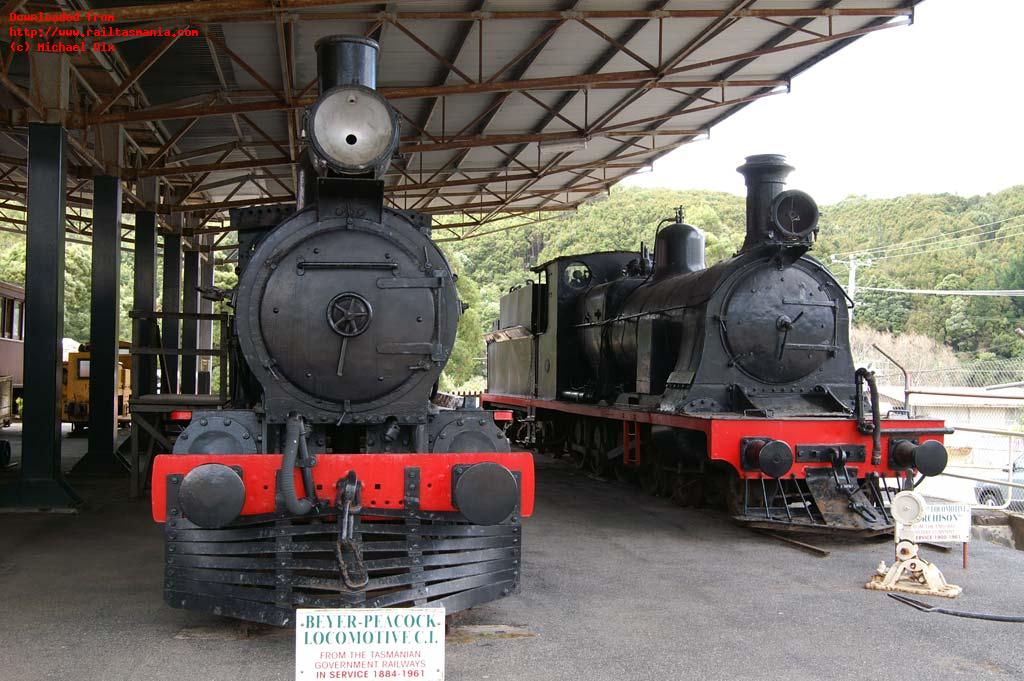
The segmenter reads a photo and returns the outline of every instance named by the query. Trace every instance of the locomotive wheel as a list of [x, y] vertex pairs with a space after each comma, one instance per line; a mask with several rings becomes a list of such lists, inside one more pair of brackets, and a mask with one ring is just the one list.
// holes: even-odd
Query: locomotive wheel
[[701, 507], [703, 503], [704, 492], [703, 487], [703, 483], [700, 477], [680, 474], [673, 476], [672, 481], [671, 499], [676, 504], [682, 507]]
[[[725, 507], [727, 478], [722, 472], [715, 470], [710, 470], [705, 475], [703, 479], [703, 494], [705, 503], [708, 507], [721, 510]], [[742, 505], [742, 496], [740, 504]]]
[[586, 465], [587, 457], [587, 448], [586, 423], [582, 418], [573, 422], [572, 436], [568, 442], [569, 454], [574, 467], [578, 470], [583, 470]]
[[661, 469], [661, 457], [654, 448], [647, 450], [645, 458], [641, 459], [641, 465], [638, 474], [638, 479], [641, 490], [645, 493], [656, 497], [660, 492], [663, 485], [662, 480], [664, 472]]
[[[744, 511], [744, 488], [747, 483], [738, 476], [734, 471], [730, 471], [722, 477], [722, 483], [723, 497], [722, 502], [727, 513], [734, 516], [742, 515]], [[763, 499], [759, 499], [756, 503], [763, 504]]]
[[556, 457], [560, 456], [564, 448], [567, 438], [567, 427], [565, 423], [557, 419], [553, 419], [540, 422], [537, 430], [538, 448], [548, 451], [555, 452]]
[[606, 455], [609, 448], [606, 429], [602, 423], [598, 422], [592, 430], [591, 445], [587, 459], [590, 472], [598, 476], [604, 476], [608, 474], [611, 468], [609, 460]]

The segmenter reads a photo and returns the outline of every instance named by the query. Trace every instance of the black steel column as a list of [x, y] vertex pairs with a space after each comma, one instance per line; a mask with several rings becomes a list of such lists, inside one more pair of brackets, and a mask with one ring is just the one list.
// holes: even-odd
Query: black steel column
[[[133, 311], [137, 316], [155, 311], [156, 291], [157, 222], [155, 212], [149, 211], [136, 212], [135, 228]], [[134, 355], [133, 360], [133, 398], [156, 393], [156, 355]], [[154, 320], [150, 317], [138, 317], [134, 318], [133, 344], [142, 347], [152, 348], [157, 346], [156, 335], [154, 331]]]
[[[210, 248], [205, 252], [205, 256], [200, 265], [200, 286], [206, 289], [214, 287], [214, 251]], [[205, 395], [210, 395], [212, 390], [211, 373], [211, 358], [206, 357], [201, 360], [198, 382], [198, 394]], [[205, 348], [212, 348], [212, 320], [204, 320], [199, 323], [199, 346]], [[199, 311], [204, 314], [213, 314], [213, 301], [206, 298], [200, 298]], [[205, 247], [210, 247], [213, 235], [209, 235], [201, 238]]]
[[62, 340], [63, 336], [66, 184], [66, 133], [61, 125], [31, 123], [29, 127], [26, 260], [24, 391], [23, 430], [21, 477], [13, 485], [0, 491], [0, 504], [7, 506], [60, 508], [77, 506], [81, 500], [64, 479], [61, 467], [61, 420], [59, 411], [62, 368]]
[[[195, 244], [192, 250], [185, 251], [184, 258], [183, 283], [183, 300], [182, 311], [187, 314], [194, 314], [198, 312], [199, 304], [199, 297], [198, 290], [200, 271], [200, 255]], [[184, 394], [195, 394], [197, 385], [197, 355], [181, 355], [181, 375], [180, 392]], [[196, 318], [186, 319], [182, 320], [182, 349], [194, 351], [197, 347], [198, 331], [198, 324]]]
[[[164, 234], [163, 261], [162, 304], [162, 311], [166, 313], [177, 313], [181, 311], [182, 261], [182, 237], [178, 234]], [[166, 383], [171, 394], [178, 391], [178, 355], [173, 353], [180, 347], [180, 319], [165, 317], [162, 322], [161, 331], [162, 347], [171, 350], [163, 356], [166, 370]]]
[[73, 469], [73, 474], [94, 475], [124, 474], [126, 469], [120, 460], [115, 457], [117, 434], [117, 385], [119, 354], [119, 326], [121, 193], [120, 179], [110, 176], [100, 176], [93, 179], [93, 205], [90, 354], [88, 453]]

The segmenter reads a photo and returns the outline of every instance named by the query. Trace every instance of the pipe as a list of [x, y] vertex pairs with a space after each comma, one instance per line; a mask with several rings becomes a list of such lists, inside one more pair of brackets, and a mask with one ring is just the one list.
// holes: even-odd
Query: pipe
[[296, 188], [296, 211], [301, 211], [308, 205], [315, 203], [316, 199], [316, 185], [318, 176], [308, 149], [302, 153], [299, 164], [298, 171], [298, 185]]
[[[858, 430], [863, 433], [870, 433], [872, 437], [872, 465], [880, 465], [882, 449], [881, 440], [881, 431], [880, 398], [874, 373], [864, 368], [858, 368], [855, 375], [857, 388], [856, 393], [858, 420]], [[872, 414], [872, 422], [870, 426], [863, 421], [862, 414], [862, 400], [863, 396], [862, 381], [867, 383], [871, 392], [870, 398]]]
[[309, 513], [313, 506], [312, 502], [307, 499], [299, 499], [296, 492], [293, 471], [300, 448], [304, 445], [304, 426], [301, 416], [291, 413], [288, 419], [285, 430], [285, 443], [282, 460], [282, 465], [279, 471], [279, 486], [287, 510], [294, 515], [304, 515]]

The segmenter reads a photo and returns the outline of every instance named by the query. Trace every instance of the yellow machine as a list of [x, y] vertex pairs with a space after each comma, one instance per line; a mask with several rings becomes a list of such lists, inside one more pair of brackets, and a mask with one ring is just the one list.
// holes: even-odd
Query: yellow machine
[[[69, 354], [63, 368], [61, 407], [62, 421], [72, 423], [72, 433], [84, 431], [88, 427], [89, 415], [89, 398], [90, 354], [88, 344], [83, 344], [78, 352]], [[130, 343], [121, 340], [119, 350], [119, 357], [115, 395], [115, 411], [119, 424], [130, 421], [129, 406], [131, 391], [131, 366]]]

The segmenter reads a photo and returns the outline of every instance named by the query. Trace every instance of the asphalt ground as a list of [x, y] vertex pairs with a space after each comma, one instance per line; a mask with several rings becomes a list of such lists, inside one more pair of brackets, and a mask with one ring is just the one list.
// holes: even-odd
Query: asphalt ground
[[[585, 477], [559, 462], [539, 458], [537, 514], [525, 522], [523, 593], [465, 612], [447, 648], [447, 678], [455, 680], [789, 679], [1003, 679], [1024, 677], [1024, 625], [987, 622], [919, 612], [863, 587], [879, 560], [891, 558], [891, 544], [812, 541], [832, 552], [823, 559], [738, 527], [717, 512], [677, 508], [667, 500], [647, 497], [628, 485]], [[293, 632], [240, 625], [233, 621], [169, 608], [162, 603], [162, 534], [149, 518], [147, 502], [127, 499], [126, 482], [77, 481], [76, 486], [91, 502], [79, 514], [0, 514], [0, 677], [1, 681], [237, 680], [292, 679]], [[965, 610], [1024, 615], [1024, 552], [974, 541], [969, 572], [960, 567], [960, 553], [926, 553], [964, 593], [958, 600], [924, 599]], [[516, 634], [479, 636], [478, 625], [512, 625]], [[69, 463], [81, 451], [82, 441], [68, 440], [65, 447]]]

